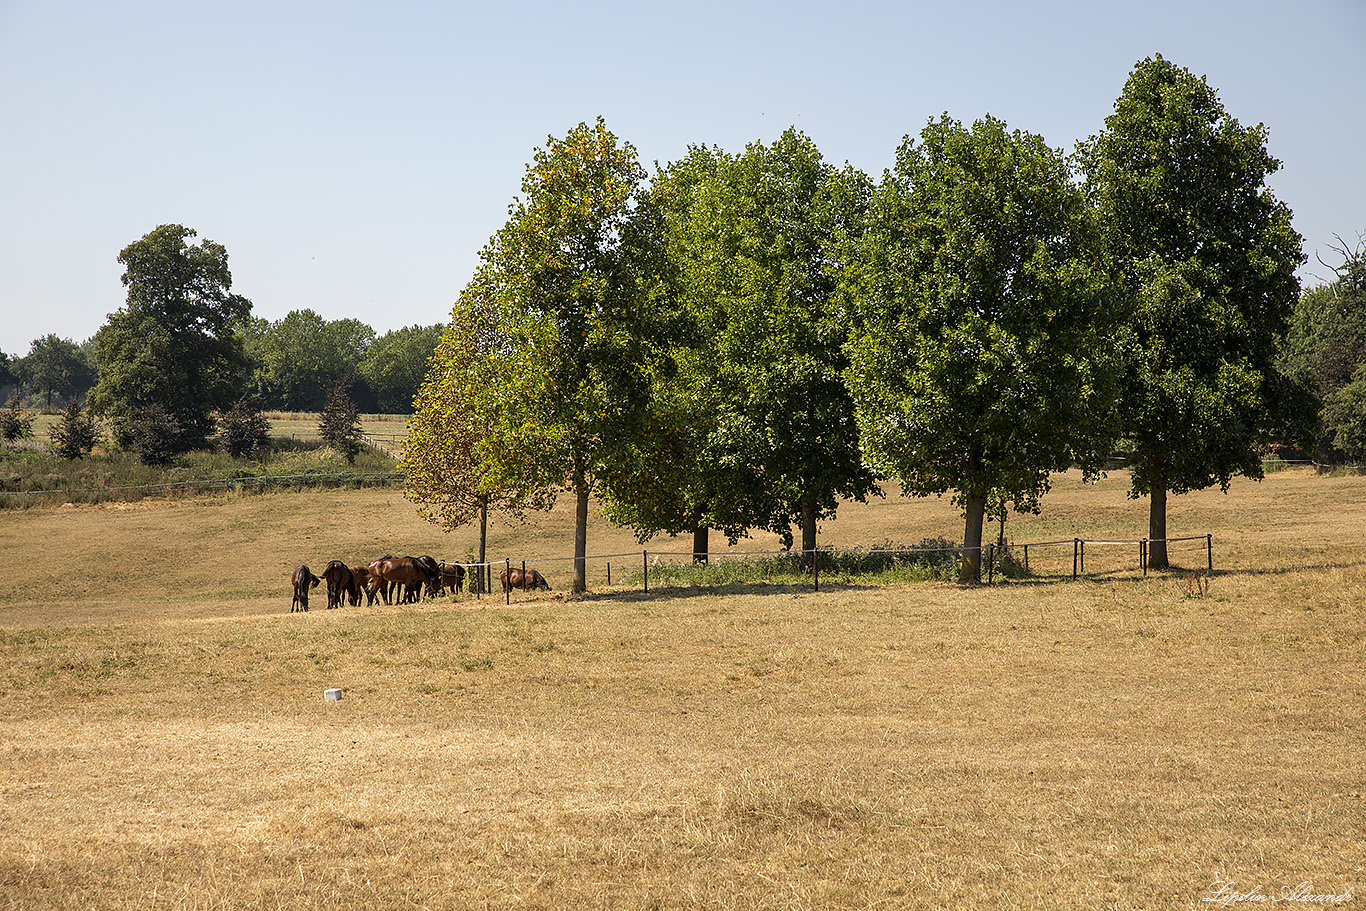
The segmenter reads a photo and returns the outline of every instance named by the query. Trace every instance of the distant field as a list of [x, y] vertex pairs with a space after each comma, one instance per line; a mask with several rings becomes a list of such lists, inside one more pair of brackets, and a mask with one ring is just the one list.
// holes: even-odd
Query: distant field
[[[318, 429], [320, 414], [312, 412], [267, 412], [266, 416], [270, 423], [272, 435], [287, 439], [292, 438], [307, 442], [315, 442], [321, 439]], [[360, 418], [362, 431], [372, 436], [399, 441], [406, 440], [408, 415], [362, 414]], [[33, 429], [35, 439], [45, 444], [49, 439], [50, 429], [60, 421], [60, 415], [35, 413]]]
[[[1190, 595], [1183, 571], [1143, 576], [1128, 544], [1087, 550], [1088, 578], [1070, 582], [1072, 550], [1030, 552], [1043, 577], [989, 588], [838, 577], [821, 586], [752, 583], [722, 594], [702, 588], [640, 589], [640, 551], [686, 551], [684, 541], [642, 544], [594, 519], [590, 553], [636, 555], [592, 561], [588, 596], [567, 596], [572, 503], [518, 525], [492, 521], [490, 553], [543, 568], [554, 592], [355, 608], [290, 615], [287, 573], [294, 564], [423, 552], [454, 560], [473, 550], [476, 532], [432, 527], [394, 489], [330, 490], [39, 508], [0, 514], [0, 544], [11, 568], [0, 588], [0, 908], [1205, 908], [1220, 888], [1366, 896], [1366, 608], [1366, 479], [1292, 470], [1171, 501], [1171, 534], [1213, 535], [1215, 570], [1206, 599]], [[1060, 476], [1039, 517], [1011, 517], [1006, 534], [1017, 542], [1072, 538], [1135, 540], [1146, 531], [1146, 503], [1128, 499], [1122, 471], [1094, 485]], [[822, 545], [961, 537], [961, 518], [947, 501], [892, 498], [848, 506], [821, 530]], [[1203, 544], [1173, 549], [1185, 567], [1204, 565]], [[777, 542], [759, 537], [735, 550], [769, 550]], [[323, 702], [327, 687], [344, 689], [341, 703]]]

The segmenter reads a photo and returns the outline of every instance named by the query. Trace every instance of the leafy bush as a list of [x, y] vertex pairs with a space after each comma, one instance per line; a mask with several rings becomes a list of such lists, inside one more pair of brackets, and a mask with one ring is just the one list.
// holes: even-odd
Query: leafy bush
[[7, 407], [0, 414], [0, 438], [6, 443], [13, 443], [19, 440], [32, 437], [32, 430], [35, 417], [31, 415], [25, 415], [20, 411], [18, 397], [12, 397]]
[[[884, 581], [896, 580], [915, 581], [956, 579], [962, 551], [961, 545], [940, 537], [925, 539], [914, 545], [901, 545], [885, 540], [869, 546], [836, 551], [821, 551], [818, 556], [822, 581], [834, 581], [837, 577], [878, 576]], [[656, 560], [649, 568], [650, 585], [721, 587], [768, 582], [796, 584], [811, 580], [810, 570], [802, 565], [801, 553], [737, 557], [713, 554], [708, 564]], [[641, 582], [642, 570], [634, 569], [625, 574], [625, 581]]]
[[253, 396], [245, 396], [221, 415], [218, 422], [219, 440], [224, 450], [234, 458], [246, 458], [269, 444], [270, 423], [262, 412], [259, 399]]
[[64, 459], [71, 460], [82, 459], [90, 454], [99, 441], [99, 436], [93, 415], [83, 408], [78, 400], [72, 399], [62, 414], [60, 421], [52, 427], [49, 433], [53, 450]]

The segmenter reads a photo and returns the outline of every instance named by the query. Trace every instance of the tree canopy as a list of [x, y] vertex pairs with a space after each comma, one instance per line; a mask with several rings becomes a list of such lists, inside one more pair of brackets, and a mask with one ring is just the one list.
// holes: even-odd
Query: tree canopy
[[834, 516], [841, 498], [863, 499], [877, 491], [876, 479], [861, 458], [853, 404], [842, 379], [847, 325], [832, 308], [839, 275], [838, 249], [859, 229], [869, 184], [860, 171], [828, 165], [811, 139], [791, 128], [772, 144], [752, 143], [740, 155], [698, 146], [658, 175], [654, 196], [662, 214], [669, 279], [677, 313], [672, 331], [662, 334], [654, 377], [654, 410], [659, 432], [646, 438], [648, 457], [639, 461], [662, 463], [663, 470], [636, 473], [632, 510], [620, 512], [640, 531], [678, 531], [699, 523], [723, 528], [731, 539], [753, 527], [780, 533], [791, 546], [793, 524], [800, 530], [802, 551], [815, 549], [818, 521]]
[[966, 513], [964, 580], [978, 581], [984, 511], [992, 494], [1032, 512], [1052, 473], [1076, 464], [1097, 468], [1107, 453], [1113, 427], [1114, 328], [1121, 314], [1109, 307], [1109, 277], [1102, 266], [1084, 197], [1071, 181], [1064, 158], [1037, 136], [1014, 131], [990, 116], [967, 128], [945, 116], [902, 142], [894, 166], [872, 197], [867, 235], [860, 246], [864, 266], [848, 290], [859, 324], [850, 338], [848, 380], [856, 398], [865, 451], [877, 467], [900, 480], [904, 492], [923, 495], [951, 492]]
[[197, 232], [179, 225], [162, 225], [124, 249], [117, 259], [126, 267], [121, 280], [128, 290], [126, 306], [112, 314], [96, 336], [99, 376], [90, 397], [91, 409], [109, 420], [119, 446], [133, 444], [135, 416], [154, 406], [163, 411], [171, 421], [160, 426], [176, 432], [168, 447], [175, 453], [206, 447], [214, 428], [214, 413], [240, 396], [248, 365], [234, 325], [249, 316], [251, 305], [247, 299], [232, 293], [226, 248], [209, 240], [191, 245]]
[[[481, 404], [484, 434], [478, 445], [483, 472], [478, 483], [487, 490], [569, 490], [576, 496], [574, 591], [584, 590], [588, 499], [619, 441], [634, 434], [644, 398], [640, 345], [642, 333], [640, 251], [646, 247], [642, 169], [632, 146], [617, 139], [600, 118], [595, 125], [580, 124], [562, 139], [551, 137], [526, 168], [521, 197], [511, 205], [509, 220], [481, 252], [479, 281], [498, 333], [508, 341], [499, 356], [500, 385]], [[444, 345], [432, 369], [460, 374], [466, 348]]]
[[1295, 420], [1311, 410], [1303, 390], [1276, 370], [1276, 356], [1298, 288], [1295, 271], [1304, 259], [1289, 209], [1274, 196], [1265, 180], [1281, 166], [1267, 151], [1265, 126], [1245, 127], [1226, 112], [1215, 90], [1202, 79], [1158, 56], [1141, 61], [1131, 73], [1102, 131], [1082, 145], [1078, 155], [1091, 199], [1101, 216], [1110, 253], [1122, 267], [1135, 338], [1122, 409], [1125, 436], [1131, 441], [1132, 495], [1150, 497], [1151, 565], [1166, 567], [1166, 496], [1219, 484], [1226, 489], [1233, 474], [1261, 477], [1260, 448], [1278, 434], [1303, 435]]
[[44, 407], [51, 407], [53, 397], [66, 398], [85, 393], [94, 382], [95, 372], [89, 363], [84, 350], [70, 339], [62, 339], [53, 332], [32, 342], [29, 354], [15, 363], [14, 368], [18, 381], [44, 397]]

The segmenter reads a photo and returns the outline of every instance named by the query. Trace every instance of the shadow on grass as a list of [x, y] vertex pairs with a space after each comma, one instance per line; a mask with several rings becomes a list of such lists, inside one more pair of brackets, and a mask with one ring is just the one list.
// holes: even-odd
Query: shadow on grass
[[[929, 585], [964, 589], [985, 588], [1035, 588], [1077, 582], [1139, 585], [1151, 581], [1182, 582], [1192, 573], [1201, 573], [1212, 579], [1235, 575], [1272, 576], [1303, 572], [1366, 567], [1366, 561], [1358, 560], [1247, 569], [1207, 569], [1205, 565], [1184, 566], [1175, 564], [1161, 570], [1151, 570], [1145, 575], [1140, 569], [1128, 568], [1080, 573], [1075, 580], [1070, 573], [996, 575], [990, 583], [965, 584], [953, 579], [936, 578], [879, 580], [873, 577], [857, 581], [844, 577], [828, 581], [822, 580], [818, 588], [809, 581], [732, 581], [710, 585], [702, 583], [666, 583], [652, 586], [648, 591], [637, 588], [590, 589], [579, 595], [561, 594], [573, 600], [608, 603], [644, 603], [701, 597], [732, 596], [792, 597], [811, 594], [879, 591], [902, 585]], [[484, 597], [500, 603], [504, 600], [501, 591]], [[519, 601], [530, 604], [542, 599], [524, 597]], [[514, 591], [511, 604], [519, 603], [518, 593]]]

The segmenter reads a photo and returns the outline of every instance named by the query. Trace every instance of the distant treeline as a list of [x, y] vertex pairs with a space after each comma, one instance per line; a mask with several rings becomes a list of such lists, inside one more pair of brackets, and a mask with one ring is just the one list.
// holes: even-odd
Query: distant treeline
[[[351, 396], [360, 412], [411, 414], [413, 400], [442, 333], [443, 325], [403, 327], [378, 336], [374, 329], [357, 319], [328, 320], [310, 309], [297, 310], [274, 322], [249, 316], [234, 326], [249, 361], [240, 378], [240, 394], [256, 396], [265, 409], [296, 411], [322, 411], [327, 393], [340, 380], [349, 379]], [[74, 399], [85, 400], [99, 376], [98, 334], [79, 344], [54, 333], [35, 340], [23, 357], [0, 352], [0, 395], [6, 403], [16, 396], [30, 408], [52, 410]]]

